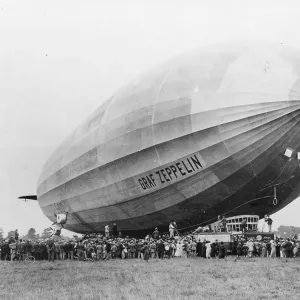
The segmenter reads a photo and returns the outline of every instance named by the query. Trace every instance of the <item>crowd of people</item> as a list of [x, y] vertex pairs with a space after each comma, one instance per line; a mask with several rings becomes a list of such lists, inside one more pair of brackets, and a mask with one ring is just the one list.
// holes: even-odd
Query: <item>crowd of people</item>
[[295, 238], [277, 238], [273, 239], [269, 238], [266, 238], [262, 240], [258, 240], [254, 238], [249, 238], [249, 239], [242, 237], [237, 237], [234, 243], [233, 248], [233, 252], [237, 254], [236, 258], [243, 257], [259, 257], [282, 258], [286, 260], [287, 258], [300, 257], [300, 241]]
[[236, 255], [236, 259], [243, 257], [268, 257], [272, 258], [279, 257], [283, 258], [300, 256], [300, 242], [295, 239], [267, 239], [259, 240], [252, 238], [246, 238], [243, 234], [235, 236], [234, 242], [226, 244], [221, 241], [216, 240], [207, 240], [203, 237], [199, 239], [199, 236], [190, 234], [183, 235], [179, 235], [175, 224], [171, 223], [169, 229], [169, 234], [161, 234], [156, 227], [152, 234], [142, 239], [137, 238], [120, 236], [116, 230], [110, 231], [105, 230], [105, 234], [95, 234], [87, 235], [82, 238], [64, 239], [60, 239], [56, 237], [51, 237], [46, 239], [32, 240], [25, 240], [19, 239], [17, 231], [14, 238], [4, 240], [0, 241], [1, 256], [1, 260], [17, 260], [21, 261], [30, 255], [36, 260], [47, 260], [51, 261], [58, 260], [94, 260], [125, 259], [169, 259], [177, 257], [187, 258], [191, 257], [214, 258], [224, 259], [228, 254]]
[[[23, 260], [25, 257], [32, 256], [37, 260], [47, 260], [51, 261], [58, 260], [72, 259], [85, 260], [90, 259], [94, 260], [123, 259], [142, 259], [147, 260], [151, 258], [156, 258], [161, 259], [179, 257], [196, 257], [199, 250], [199, 245], [193, 236], [189, 235], [185, 236], [181, 236], [176, 235], [172, 237], [168, 235], [161, 235], [156, 227], [152, 236], [148, 235], [144, 239], [140, 239], [129, 237], [109, 236], [100, 234], [93, 234], [86, 236], [82, 239], [63, 239], [57, 240], [53, 237], [43, 240], [38, 240], [34, 241], [28, 240], [20, 240], [16, 241], [15, 239], [0, 241], [1, 255], [1, 260], [13, 260], [18, 259]], [[225, 246], [223, 242], [219, 243], [219, 258], [225, 258]]]

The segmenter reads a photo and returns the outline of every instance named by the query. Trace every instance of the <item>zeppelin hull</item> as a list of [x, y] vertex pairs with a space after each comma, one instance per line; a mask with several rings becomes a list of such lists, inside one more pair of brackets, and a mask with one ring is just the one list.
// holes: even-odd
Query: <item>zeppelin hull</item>
[[[295, 51], [280, 45], [227, 44], [204, 48], [173, 60], [136, 79], [108, 100], [66, 139], [44, 166], [38, 185], [38, 200], [43, 212], [53, 221], [53, 213], [66, 211], [70, 213], [67, 228], [78, 232], [103, 231], [105, 223], [116, 222], [122, 231], [135, 231], [151, 229], [155, 226], [166, 227], [170, 221], [177, 221], [182, 227], [208, 223], [219, 214], [253, 213], [261, 215], [278, 210], [298, 197], [298, 162], [295, 156], [290, 159], [283, 155], [288, 146], [295, 153], [299, 151], [300, 123], [300, 55]], [[275, 185], [279, 203], [274, 206], [270, 200], [274, 192]]]

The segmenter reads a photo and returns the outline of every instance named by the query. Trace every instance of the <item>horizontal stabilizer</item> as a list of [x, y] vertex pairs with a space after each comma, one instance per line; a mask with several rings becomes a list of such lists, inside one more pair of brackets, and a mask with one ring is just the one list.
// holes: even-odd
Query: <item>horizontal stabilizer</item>
[[27, 196], [22, 196], [18, 197], [18, 199], [31, 200], [37, 200], [37, 195], [29, 195]]

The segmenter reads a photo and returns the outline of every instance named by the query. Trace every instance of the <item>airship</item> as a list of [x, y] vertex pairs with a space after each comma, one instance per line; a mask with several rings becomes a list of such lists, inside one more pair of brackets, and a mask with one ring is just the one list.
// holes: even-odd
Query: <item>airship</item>
[[157, 226], [162, 231], [167, 230], [170, 222], [175, 221], [180, 229], [190, 229], [214, 222], [218, 215], [232, 216], [242, 214], [252, 214], [260, 217], [278, 211], [297, 198], [300, 193], [300, 51], [279, 43], [258, 43], [231, 42], [206, 46], [189, 52], [172, 59], [133, 80], [110, 97], [90, 116], [61, 144], [45, 164], [38, 181], [37, 198], [40, 208], [51, 221], [55, 221], [54, 214], [69, 213], [65, 228], [78, 233], [103, 232], [106, 224], [116, 223], [120, 231], [130, 234], [151, 231]]

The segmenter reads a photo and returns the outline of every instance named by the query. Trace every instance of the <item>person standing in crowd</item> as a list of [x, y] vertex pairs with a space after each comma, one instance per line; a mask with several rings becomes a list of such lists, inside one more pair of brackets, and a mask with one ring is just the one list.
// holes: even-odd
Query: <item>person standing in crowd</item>
[[263, 257], [267, 257], [267, 247], [266, 242], [263, 242], [262, 247], [262, 252], [261, 256]]
[[11, 241], [13, 242], [9, 244], [10, 252], [11, 261], [13, 261], [16, 255], [17, 249], [17, 241]]
[[177, 229], [178, 231], [177, 226], [177, 225], [175, 221], [173, 221], [174, 231], [174, 232], [178, 234]]
[[30, 240], [27, 240], [25, 244], [25, 252], [27, 257], [30, 256], [31, 256], [32, 252], [32, 244]]
[[144, 256], [144, 261], [145, 259], [148, 263], [149, 257], [149, 246], [147, 242], [145, 242], [143, 247], [142, 249]]
[[183, 253], [183, 245], [181, 241], [178, 241], [176, 245], [175, 257], [181, 257]]
[[210, 258], [215, 258], [216, 256], [216, 245], [213, 241], [211, 244]]
[[174, 240], [172, 241], [170, 241], [170, 246], [171, 258], [174, 258], [175, 253], [176, 249], [175, 243]]
[[186, 240], [183, 240], [183, 244], [182, 249], [183, 250], [182, 255], [183, 258], [187, 258], [188, 257], [188, 253], [187, 244]]
[[221, 232], [221, 225], [222, 227], [221, 217], [222, 216], [218, 215], [217, 220], [217, 226], [215, 231], [220, 232]]
[[201, 256], [202, 258], [206, 258], [206, 240], [204, 239], [202, 243]]
[[294, 257], [293, 256], [293, 245], [292, 241], [288, 238], [286, 242], [286, 253], [288, 258]]
[[54, 245], [55, 247], [54, 241], [52, 237], [50, 237], [47, 242], [48, 259], [49, 263], [50, 261], [54, 262], [54, 250], [55, 252]]
[[77, 250], [78, 260], [81, 261], [79, 260], [84, 260], [85, 258], [85, 247], [82, 240], [81, 239], [77, 246]]
[[237, 255], [234, 261], [236, 262], [236, 260], [240, 258], [243, 254], [242, 245], [243, 244], [239, 241], [237, 245], [236, 250]]
[[219, 255], [220, 245], [217, 239], [215, 241], [215, 256], [218, 257]]
[[106, 224], [105, 227], [105, 237], [108, 238], [109, 238], [109, 224]]
[[225, 216], [223, 216], [221, 222], [221, 224], [222, 228], [221, 226], [222, 232], [227, 232], [227, 225], [226, 227], [227, 223], [227, 218], [226, 220]]
[[159, 240], [157, 247], [158, 257], [159, 259], [163, 259], [164, 258], [164, 254], [165, 248], [164, 244], [162, 240]]
[[159, 239], [159, 236], [160, 234], [157, 227], [156, 227], [153, 233], [152, 234], [153, 238], [157, 240]]
[[96, 246], [96, 257], [97, 261], [102, 260], [103, 258], [103, 246], [101, 242], [98, 242]]
[[15, 232], [15, 241], [18, 241], [19, 240], [19, 236], [18, 229], [16, 229]]
[[116, 238], [117, 236], [118, 238], [118, 231], [116, 223], [114, 223], [112, 229], [113, 236]]
[[284, 261], [287, 262], [287, 246], [288, 246], [286, 242], [287, 241], [283, 241], [281, 244], [281, 254]]
[[19, 260], [20, 260], [24, 261], [25, 259], [26, 251], [25, 247], [25, 243], [24, 240], [20, 240], [19, 245], [19, 256], [20, 254]]
[[226, 254], [225, 251], [226, 253], [226, 249], [224, 244], [223, 241], [221, 241], [219, 246], [219, 250], [218, 257], [220, 259], [224, 259]]
[[247, 241], [246, 245], [248, 249], [248, 257], [251, 258], [253, 257], [254, 245], [253, 240], [251, 239], [248, 241]]
[[40, 250], [41, 246], [41, 242], [39, 241], [38, 240], [35, 244], [34, 249], [35, 247], [35, 259], [37, 260], [41, 260]]
[[58, 241], [57, 240], [54, 244], [55, 254], [55, 258], [56, 260], [60, 260], [60, 246]]
[[33, 256], [36, 260], [36, 251], [37, 247], [35, 246], [37, 246], [37, 242], [33, 241], [32, 240], [31, 246], [32, 244], [31, 256]]
[[197, 256], [200, 257], [201, 257], [202, 245], [200, 238], [197, 243], [196, 250]]
[[66, 245], [64, 241], [63, 240], [60, 244], [60, 258], [61, 260], [65, 260], [66, 258], [66, 254], [65, 247]]
[[155, 258], [156, 256], [156, 245], [153, 241], [150, 245], [150, 248], [151, 258]]
[[131, 259], [135, 258], [136, 250], [136, 246], [133, 240], [129, 245], [129, 259]]
[[240, 226], [242, 232], [244, 233], [246, 231], [247, 225], [247, 218], [244, 218], [241, 223]]
[[75, 244], [74, 242], [70, 242], [69, 244], [68, 253], [69, 259], [73, 260], [74, 258], [74, 250]]
[[281, 246], [279, 240], [277, 240], [276, 247], [276, 257], [280, 258], [281, 256]]
[[116, 258], [117, 248], [116, 244], [114, 242], [111, 247], [111, 258], [114, 259]]
[[272, 230], [272, 225], [273, 221], [270, 217], [270, 216], [267, 215], [267, 219], [266, 220], [268, 227], [268, 231], [271, 232]]
[[298, 241], [297, 241], [294, 246], [293, 251], [293, 256], [294, 258], [299, 256], [300, 244], [300, 242]]
[[270, 257], [272, 258], [276, 258], [276, 249], [277, 245], [276, 241], [272, 240], [270, 241], [271, 245], [271, 252]]
[[107, 253], [106, 246], [107, 246], [106, 242], [104, 242], [103, 247], [103, 258], [101, 259], [106, 260]]
[[144, 243], [141, 241], [143, 240], [138, 240], [140, 241], [136, 241], [136, 257], [139, 259], [141, 259], [142, 247], [143, 249]]
[[128, 252], [126, 244], [123, 245], [122, 254], [122, 259], [127, 259], [128, 255]]
[[247, 239], [246, 241], [243, 241], [242, 246], [242, 248], [243, 256], [246, 257], [248, 256], [248, 247], [246, 243], [247, 243]]
[[271, 251], [271, 244], [269, 238], [266, 243], [267, 255], [267, 257], [270, 257]]
[[206, 257], [207, 259], [211, 258], [211, 242], [209, 241], [207, 241], [205, 245], [206, 247]]
[[111, 244], [109, 239], [106, 243], [106, 248], [105, 246], [106, 252], [106, 260], [109, 260], [111, 257]]
[[191, 243], [191, 257], [196, 257], [196, 253], [197, 247], [196, 241], [193, 239]]
[[165, 252], [164, 254], [169, 260], [171, 257], [170, 245], [167, 240], [164, 244], [165, 248]]
[[175, 229], [173, 224], [171, 221], [169, 225], [169, 230], [170, 238], [173, 238], [174, 236], [174, 229]]

